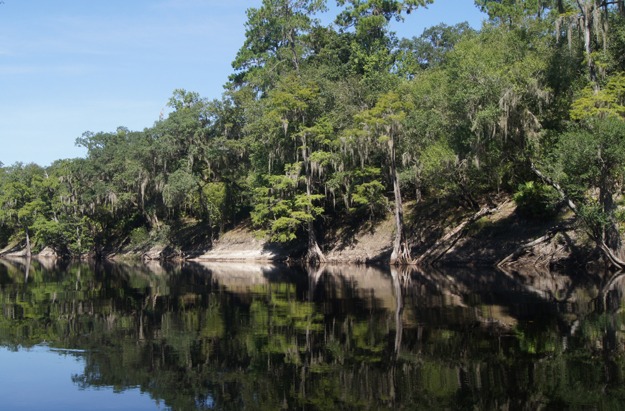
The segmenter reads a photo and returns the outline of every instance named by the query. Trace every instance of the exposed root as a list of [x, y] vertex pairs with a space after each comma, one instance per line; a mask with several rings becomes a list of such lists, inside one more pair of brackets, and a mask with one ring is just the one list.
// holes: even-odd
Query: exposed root
[[316, 241], [309, 244], [308, 250], [304, 258], [305, 263], [313, 266], [317, 266], [323, 263], [327, 262], [327, 259]]
[[401, 266], [415, 264], [411, 257], [409, 249], [405, 241], [398, 247], [394, 247], [393, 251], [390, 258], [390, 264], [396, 266]]

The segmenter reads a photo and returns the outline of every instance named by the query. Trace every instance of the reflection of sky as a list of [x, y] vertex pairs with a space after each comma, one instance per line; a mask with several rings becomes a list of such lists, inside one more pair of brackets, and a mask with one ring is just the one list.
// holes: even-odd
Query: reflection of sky
[[20, 349], [17, 353], [0, 346], [0, 409], [16, 411], [35, 410], [65, 411], [78, 410], [162, 410], [167, 408], [153, 401], [147, 394], [142, 394], [139, 389], [131, 389], [115, 394], [112, 388], [82, 390], [72, 382], [72, 375], [84, 373], [84, 360], [76, 353], [69, 353], [61, 351], [51, 351], [48, 347], [39, 346], [31, 349]]

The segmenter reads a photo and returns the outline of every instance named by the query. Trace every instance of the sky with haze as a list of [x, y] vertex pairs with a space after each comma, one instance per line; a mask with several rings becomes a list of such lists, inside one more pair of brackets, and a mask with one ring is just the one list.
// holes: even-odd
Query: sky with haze
[[[203, 97], [212, 99], [221, 97], [223, 86], [232, 72], [231, 63], [244, 40], [245, 33], [246, 9], [261, 6], [262, 0], [3, 0], [0, 4], [0, 161], [6, 166], [19, 162], [46, 166], [58, 159], [85, 156], [85, 150], [73, 144], [84, 132], [111, 132], [122, 126], [137, 131], [153, 125], [161, 113], [167, 113], [167, 102], [176, 88], [197, 92]], [[441, 23], [452, 25], [466, 20], [475, 28], [479, 28], [484, 17], [474, 5], [473, 0], [437, 0], [427, 9], [420, 9], [407, 16], [405, 22], [392, 25], [399, 37], [419, 36], [425, 28]], [[336, 14], [333, 0], [329, 0], [331, 16]], [[327, 17], [323, 21], [329, 23], [333, 20]]]

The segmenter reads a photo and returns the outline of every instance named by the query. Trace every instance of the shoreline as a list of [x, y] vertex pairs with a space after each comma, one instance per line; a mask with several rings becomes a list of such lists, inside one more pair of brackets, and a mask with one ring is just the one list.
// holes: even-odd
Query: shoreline
[[[408, 265], [420, 267], [434, 266], [489, 267], [502, 269], [537, 268], [543, 270], [577, 268], [601, 264], [601, 258], [583, 235], [576, 231], [574, 217], [564, 214], [554, 221], [526, 221], [515, 214], [516, 208], [512, 201], [504, 201], [491, 213], [476, 219], [466, 213], [459, 219], [457, 210], [448, 210], [446, 216], [436, 215], [421, 225], [413, 224], [408, 235], [415, 264]], [[182, 247], [171, 244], [145, 244], [141, 247], [127, 248], [105, 253], [102, 259], [116, 261], [179, 261], [233, 263], [300, 263], [305, 250], [301, 243], [277, 244], [258, 237], [258, 233], [245, 224], [226, 232], [209, 246], [194, 245]], [[354, 230], [344, 226], [332, 231], [327, 231], [321, 245], [328, 265], [348, 264], [390, 266], [389, 260], [394, 233], [394, 227], [392, 215], [382, 220], [363, 225]], [[27, 258], [23, 249], [13, 244], [0, 252], [0, 257], [17, 258]], [[31, 258], [44, 259], [63, 259], [48, 246], [39, 253], [33, 254]], [[84, 255], [79, 259], [93, 259], [94, 255]], [[444, 217], [449, 220], [449, 215], [456, 218], [444, 224]]]

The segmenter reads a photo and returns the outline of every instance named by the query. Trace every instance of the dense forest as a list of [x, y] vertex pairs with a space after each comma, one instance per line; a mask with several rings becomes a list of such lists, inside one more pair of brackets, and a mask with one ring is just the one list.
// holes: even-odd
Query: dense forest
[[393, 216], [395, 227], [391, 263], [404, 264], [413, 261], [410, 233], [405, 226], [405, 205], [425, 202], [452, 205], [474, 213], [504, 197], [514, 198], [519, 212], [531, 218], [553, 219], [563, 208], [575, 214], [579, 227], [614, 266], [625, 267], [625, 255], [619, 225], [625, 221], [625, 211], [620, 207], [625, 169], [625, 0], [475, 0], [475, 4], [489, 16], [479, 31], [466, 24], [433, 26], [414, 38], [397, 38], [388, 25], [434, 0], [337, 0], [339, 11], [332, 25], [322, 25], [317, 16], [328, 11], [324, 0], [263, 0], [261, 7], [247, 10], [246, 38], [233, 63], [233, 71], [222, 98], [212, 100], [186, 90], [175, 90], [169, 104], [170, 112], [141, 132], [120, 128], [113, 132], [84, 133], [75, 143], [87, 149], [86, 158], [58, 160], [46, 168], [35, 164], [0, 165], [0, 248], [20, 244], [29, 253], [48, 245], [64, 256], [105, 255], [127, 245], [148, 242], [170, 242], [184, 231], [196, 241], [208, 244], [226, 230], [245, 222], [276, 243], [303, 244], [307, 262], [324, 262], [323, 233], [329, 228]]

